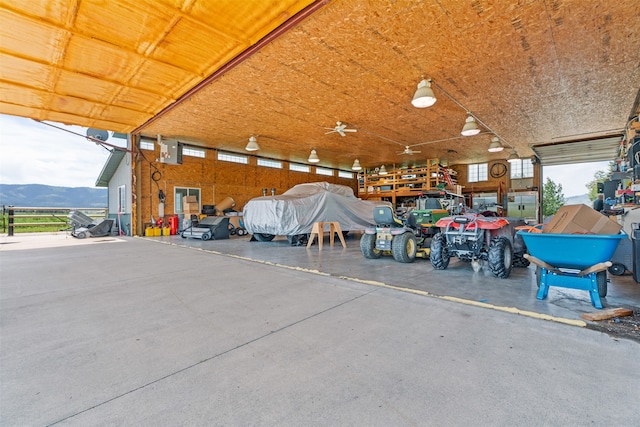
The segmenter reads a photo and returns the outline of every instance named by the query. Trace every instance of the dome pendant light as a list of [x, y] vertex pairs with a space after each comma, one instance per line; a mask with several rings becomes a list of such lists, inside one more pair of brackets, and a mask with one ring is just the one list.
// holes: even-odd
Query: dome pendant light
[[511, 163], [516, 162], [520, 160], [519, 155], [518, 155], [516, 150], [514, 149], [512, 149], [510, 154], [507, 159], [508, 162]]
[[424, 108], [432, 106], [437, 100], [431, 88], [431, 81], [424, 79], [417, 85], [417, 89], [415, 93], [411, 102], [414, 107], [419, 108]]
[[246, 151], [258, 151], [260, 148], [255, 137], [253, 136], [251, 136], [245, 148]]
[[503, 150], [504, 148], [500, 142], [500, 140], [497, 136], [493, 136], [492, 140], [488, 149], [489, 152], [499, 152]]
[[320, 160], [315, 149], [312, 149], [308, 159], [309, 164], [310, 163], [318, 163]]
[[355, 160], [352, 166], [352, 170], [358, 171], [362, 170], [362, 167], [358, 159], [355, 159]]
[[467, 113], [467, 116], [465, 124], [461, 132], [462, 136], [471, 136], [476, 135], [481, 131], [478, 127], [474, 117], [469, 113]]

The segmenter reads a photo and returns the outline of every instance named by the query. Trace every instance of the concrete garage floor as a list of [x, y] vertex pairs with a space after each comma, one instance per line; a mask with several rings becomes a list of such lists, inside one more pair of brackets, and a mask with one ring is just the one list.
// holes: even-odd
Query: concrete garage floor
[[[446, 271], [433, 271], [427, 259], [404, 266], [388, 258], [367, 261], [359, 254], [357, 235], [347, 239], [348, 247], [292, 247], [282, 238], [269, 243], [249, 242], [248, 236], [208, 242], [178, 237], [77, 239], [60, 235], [0, 237], [0, 425], [229, 425], [307, 426], [525, 425], [640, 425], [637, 397], [640, 393], [640, 344], [577, 326], [580, 313], [594, 311], [585, 292], [552, 288], [547, 300], [537, 301], [533, 269], [516, 269], [510, 278], [503, 281], [482, 272], [474, 273], [468, 264], [454, 262]], [[609, 307], [639, 307], [640, 287], [630, 276], [613, 278], [605, 304]], [[513, 306], [527, 316], [500, 311]], [[556, 321], [542, 320], [547, 315], [556, 317]]]
[[[329, 239], [326, 231], [322, 252], [315, 244], [310, 248], [290, 246], [286, 238], [278, 236], [271, 242], [250, 242], [250, 236], [230, 236], [229, 240], [207, 241], [177, 236], [155, 237], [150, 240], [240, 257], [267, 263], [296, 267], [320, 272], [335, 277], [347, 278], [367, 282], [375, 282], [399, 288], [424, 292], [434, 296], [464, 299], [468, 302], [518, 310], [581, 321], [580, 314], [598, 311], [592, 306], [588, 292], [564, 288], [552, 287], [546, 300], [541, 301], [536, 299], [538, 289], [535, 276], [535, 265], [528, 268], [513, 268], [509, 279], [500, 279], [490, 273], [486, 265], [477, 273], [472, 270], [470, 263], [452, 259], [447, 270], [434, 270], [428, 259], [418, 259], [412, 264], [397, 263], [391, 256], [385, 256], [377, 260], [364, 259], [359, 248], [360, 233], [351, 233], [346, 237], [347, 248], [343, 249], [337, 238], [333, 248], [329, 246]], [[640, 284], [635, 282], [631, 273], [620, 276], [609, 275], [608, 295], [602, 301], [604, 308], [622, 307], [640, 310]]]

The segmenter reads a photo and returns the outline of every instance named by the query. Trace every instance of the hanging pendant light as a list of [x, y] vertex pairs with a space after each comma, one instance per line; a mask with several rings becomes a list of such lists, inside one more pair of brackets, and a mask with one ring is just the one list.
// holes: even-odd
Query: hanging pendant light
[[379, 175], [387, 175], [388, 172], [387, 171], [385, 167], [385, 165], [382, 165], [379, 170]]
[[253, 136], [251, 136], [245, 148], [246, 151], [256, 151], [260, 149], [260, 148], [255, 137]]
[[481, 131], [478, 127], [474, 117], [469, 113], [467, 113], [467, 116], [465, 124], [461, 132], [462, 136], [471, 136], [476, 135]]
[[358, 159], [355, 159], [355, 160], [352, 166], [352, 170], [358, 171], [362, 170], [362, 167]]
[[431, 88], [431, 80], [422, 79], [417, 86], [417, 89], [415, 93], [411, 102], [414, 107], [419, 108], [424, 108], [432, 106], [437, 100]]
[[492, 140], [488, 149], [489, 152], [499, 152], [503, 150], [504, 148], [500, 142], [500, 140], [497, 136], [493, 136]]
[[520, 160], [519, 155], [518, 155], [516, 150], [514, 149], [512, 149], [510, 154], [507, 159], [507, 160], [509, 163], [516, 162]]
[[308, 159], [309, 164], [310, 163], [318, 163], [320, 160], [315, 149], [312, 149]]

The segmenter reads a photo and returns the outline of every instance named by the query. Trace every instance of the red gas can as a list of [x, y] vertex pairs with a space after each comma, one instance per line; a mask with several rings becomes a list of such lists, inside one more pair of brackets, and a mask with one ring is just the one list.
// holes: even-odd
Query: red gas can
[[168, 221], [170, 229], [170, 234], [172, 235], [176, 235], [178, 230], [178, 227], [179, 219], [177, 215], [173, 215], [175, 216], [170, 216], [168, 217]]

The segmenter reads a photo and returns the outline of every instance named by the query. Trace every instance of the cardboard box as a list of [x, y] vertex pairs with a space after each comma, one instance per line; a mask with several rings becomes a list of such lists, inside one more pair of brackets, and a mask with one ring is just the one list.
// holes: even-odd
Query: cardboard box
[[184, 203], [183, 206], [183, 212], [186, 214], [200, 214], [199, 205], [196, 201], [195, 203]]
[[581, 204], [561, 207], [549, 222], [543, 228], [542, 233], [567, 234], [618, 234], [622, 228], [616, 221], [585, 205]]
[[183, 203], [185, 206], [190, 203], [198, 203], [197, 200], [196, 196], [183, 196]]

